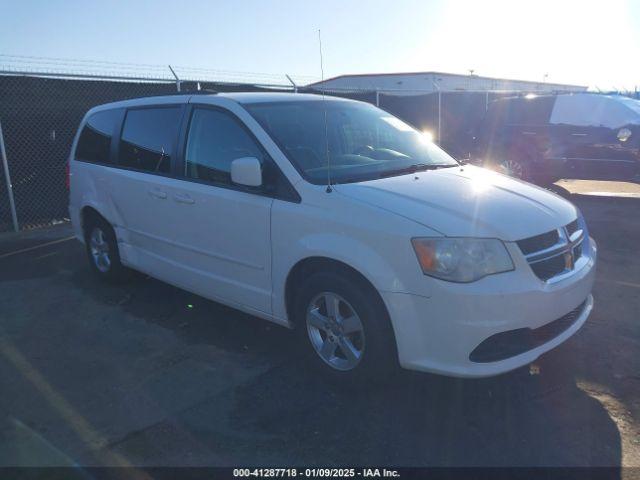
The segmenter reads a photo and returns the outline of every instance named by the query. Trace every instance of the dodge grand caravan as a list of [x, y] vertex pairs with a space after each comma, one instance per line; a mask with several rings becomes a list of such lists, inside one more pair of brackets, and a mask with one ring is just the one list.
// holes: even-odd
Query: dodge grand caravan
[[330, 375], [351, 380], [381, 376], [395, 366], [461, 377], [478, 377], [499, 374], [527, 364], [573, 335], [584, 323], [591, 310], [597, 248], [578, 209], [553, 193], [480, 167], [459, 164], [412, 127], [374, 106], [349, 100], [299, 94], [239, 93], [235, 94], [176, 96], [131, 100], [97, 107], [88, 112], [79, 128], [70, 159], [70, 213], [77, 238], [84, 243], [92, 269], [103, 278], [115, 281], [131, 268], [184, 289], [293, 329], [310, 358]]

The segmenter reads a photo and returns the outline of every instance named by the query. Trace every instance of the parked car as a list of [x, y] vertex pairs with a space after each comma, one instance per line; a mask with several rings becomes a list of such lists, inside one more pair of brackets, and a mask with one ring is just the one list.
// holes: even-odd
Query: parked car
[[634, 180], [640, 173], [640, 101], [621, 96], [611, 96], [587, 93], [548, 95], [498, 99], [490, 104], [487, 113], [476, 134], [477, 145], [476, 156], [483, 164], [499, 168], [505, 173], [525, 180], [543, 183], [550, 183], [560, 178], [620, 180]]
[[551, 192], [478, 167], [461, 165], [407, 124], [374, 106], [356, 101], [301, 94], [236, 93], [136, 99], [97, 107], [88, 112], [79, 129], [70, 158], [70, 213], [77, 238], [84, 243], [92, 269], [103, 279], [118, 280], [129, 268], [297, 331], [299, 343], [329, 375], [354, 380], [383, 376], [399, 364], [403, 368], [464, 377], [490, 376], [524, 366], [571, 336], [583, 325], [593, 306], [591, 291], [595, 276], [596, 246], [578, 209]]

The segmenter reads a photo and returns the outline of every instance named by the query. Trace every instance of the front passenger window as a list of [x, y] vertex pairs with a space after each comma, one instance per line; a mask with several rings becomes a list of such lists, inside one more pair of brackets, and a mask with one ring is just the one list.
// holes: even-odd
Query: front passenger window
[[245, 129], [231, 115], [217, 110], [202, 108], [196, 108], [193, 112], [190, 124], [185, 157], [185, 177], [225, 184], [231, 184], [230, 170], [232, 160], [244, 157], [255, 157], [263, 162], [263, 155], [261, 149]]

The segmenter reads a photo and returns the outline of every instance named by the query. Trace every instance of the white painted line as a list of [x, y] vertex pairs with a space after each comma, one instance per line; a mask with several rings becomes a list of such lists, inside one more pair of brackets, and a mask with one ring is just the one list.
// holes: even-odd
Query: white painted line
[[68, 237], [56, 240], [42, 244], [18, 250], [0, 255], [0, 259], [6, 258], [12, 256], [31, 251], [44, 247], [68, 241], [75, 238], [75, 236]]
[[52, 252], [46, 253], [42, 255], [35, 257], [34, 260], [38, 260], [46, 258], [59, 254], [59, 252], [58, 251], [54, 251]]
[[640, 193], [630, 192], [600, 192], [596, 191], [594, 192], [575, 192], [576, 194], [583, 195], [595, 196], [616, 197], [639, 198], [640, 198]]

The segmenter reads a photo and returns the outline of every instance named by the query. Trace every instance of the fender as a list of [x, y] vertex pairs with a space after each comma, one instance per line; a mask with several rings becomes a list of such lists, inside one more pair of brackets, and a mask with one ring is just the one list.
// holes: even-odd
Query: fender
[[284, 320], [289, 324], [285, 302], [285, 289], [288, 276], [294, 267], [301, 261], [311, 257], [322, 257], [343, 263], [358, 271], [379, 291], [406, 292], [407, 288], [400, 279], [391, 263], [377, 252], [364, 243], [353, 238], [333, 233], [313, 233], [300, 238], [293, 246], [289, 245], [285, 248], [274, 248], [274, 254], [279, 258], [274, 258], [272, 275], [273, 281], [272, 303], [274, 316]]

